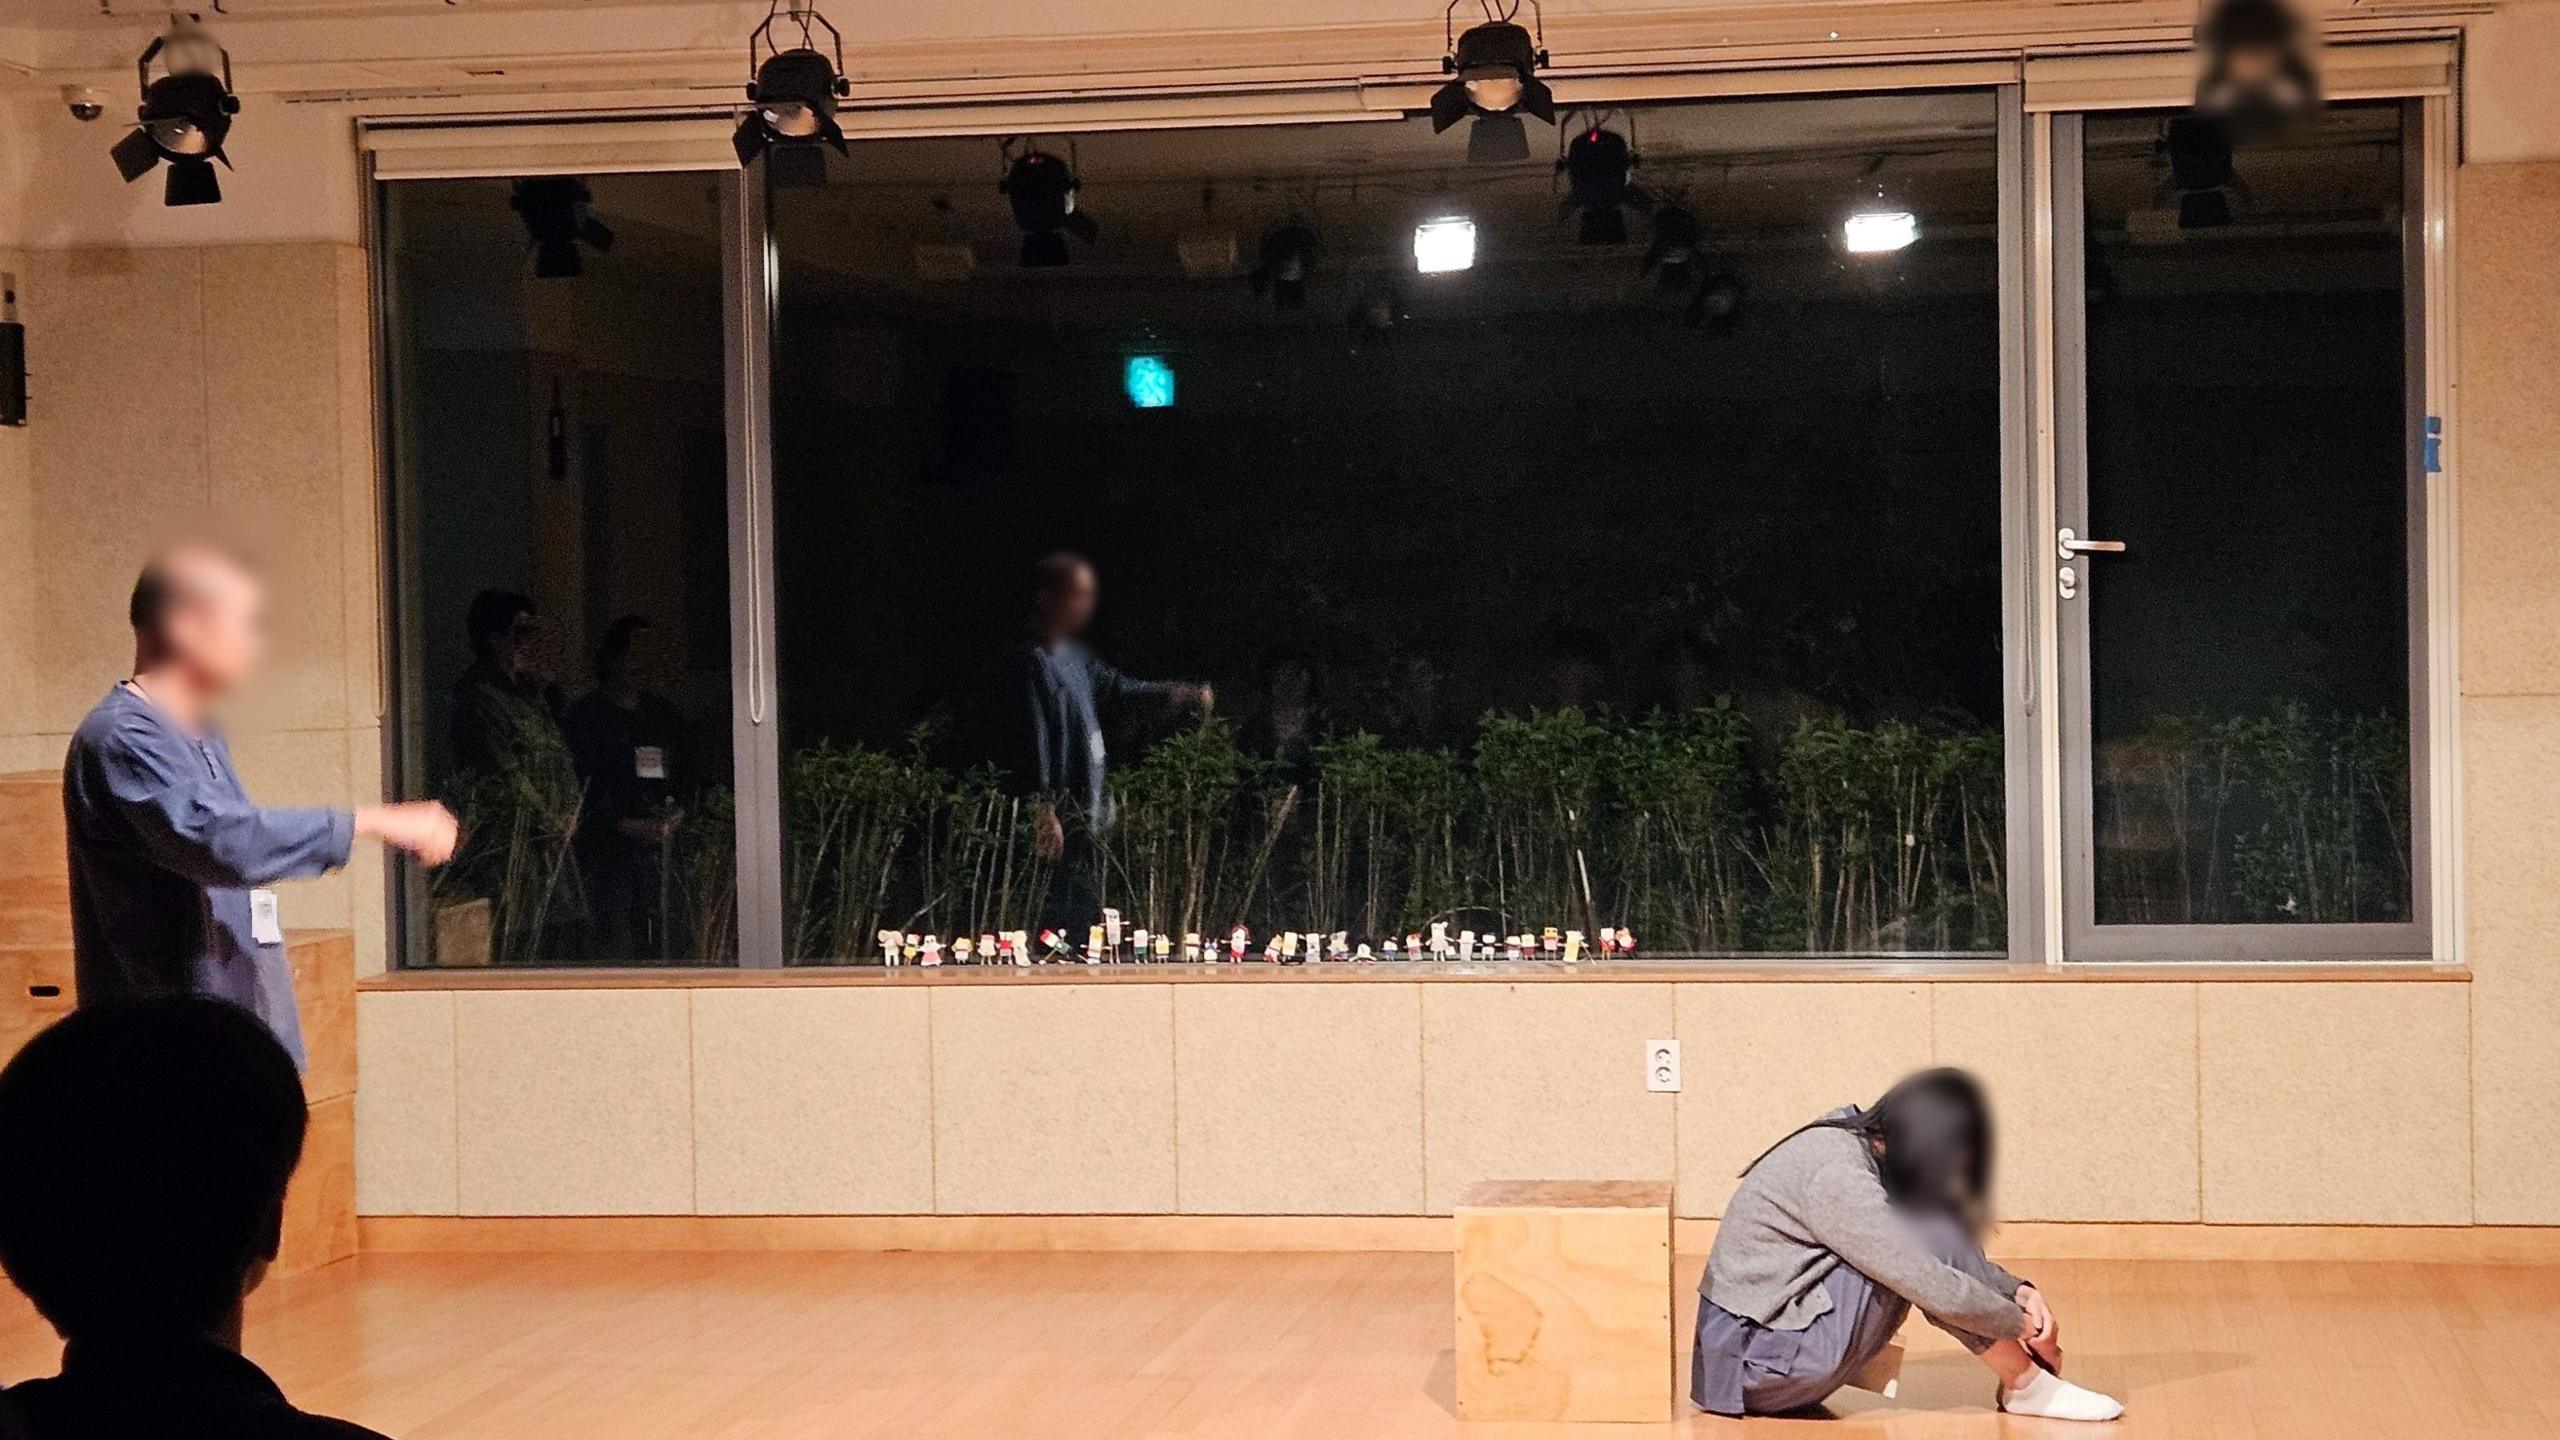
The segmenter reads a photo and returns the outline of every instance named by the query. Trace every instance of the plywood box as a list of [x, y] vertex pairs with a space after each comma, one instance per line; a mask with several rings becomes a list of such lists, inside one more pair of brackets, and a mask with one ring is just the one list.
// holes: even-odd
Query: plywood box
[[273, 1268], [279, 1276], [303, 1273], [354, 1255], [358, 1246], [354, 1194], [354, 1103], [352, 1095], [311, 1104], [303, 1154], [286, 1196], [282, 1249]]
[[49, 771], [0, 775], [0, 946], [67, 946], [71, 940], [67, 854], [60, 774]]
[[1456, 1208], [1456, 1401], [1462, 1420], [1662, 1423], [1673, 1418], [1675, 1348], [1669, 1183], [1625, 1181], [1496, 1182], [1472, 1186]]

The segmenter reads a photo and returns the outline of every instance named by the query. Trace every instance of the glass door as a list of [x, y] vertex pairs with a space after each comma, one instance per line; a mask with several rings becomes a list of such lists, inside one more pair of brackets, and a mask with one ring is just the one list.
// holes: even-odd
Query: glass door
[[2057, 490], [2051, 567], [2061, 643], [2065, 954], [2075, 960], [2300, 959], [2427, 955], [2422, 589], [2425, 443], [2418, 354], [2418, 104], [2339, 103], [2274, 140], [2244, 145], [2188, 112], [2131, 111], [2059, 117], [2055, 126]]

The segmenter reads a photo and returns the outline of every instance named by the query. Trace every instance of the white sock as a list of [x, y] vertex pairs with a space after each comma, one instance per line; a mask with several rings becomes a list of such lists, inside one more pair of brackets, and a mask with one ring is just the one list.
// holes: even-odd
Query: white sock
[[2015, 1388], [2002, 1387], [1999, 1398], [2000, 1409], [2010, 1414], [2079, 1421], [2109, 1421], [2123, 1415], [2123, 1404], [2110, 1397], [2074, 1384], [2039, 1367], [2032, 1370], [2026, 1382]]

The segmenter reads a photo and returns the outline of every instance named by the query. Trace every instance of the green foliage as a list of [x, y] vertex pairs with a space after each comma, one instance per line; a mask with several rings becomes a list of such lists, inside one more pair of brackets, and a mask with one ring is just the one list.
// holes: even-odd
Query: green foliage
[[572, 847], [584, 792], [564, 740], [546, 715], [525, 706], [505, 712], [500, 764], [492, 770], [460, 773], [447, 782], [443, 798], [461, 823], [462, 842], [452, 862], [430, 875], [436, 903], [478, 897], [492, 901], [491, 962], [498, 964], [530, 964], [563, 952], [555, 937], [578, 924], [586, 911]]

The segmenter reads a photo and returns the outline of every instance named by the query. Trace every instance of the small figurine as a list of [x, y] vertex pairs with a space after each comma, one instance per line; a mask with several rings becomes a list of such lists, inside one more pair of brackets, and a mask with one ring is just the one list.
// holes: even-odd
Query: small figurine
[[1560, 945], [1560, 933], [1559, 928], [1551, 925], [1544, 928], [1540, 940], [1539, 949], [1544, 955], [1553, 956], [1558, 952]]
[[1618, 951], [1622, 957], [1632, 958], [1637, 950], [1636, 940], [1631, 930], [1622, 926], [1617, 929], [1616, 934]]
[[1415, 958], [1420, 958], [1423, 952], [1423, 938], [1418, 932], [1410, 932], [1405, 938], [1404, 947], [1407, 954]]
[[1168, 933], [1159, 932], [1153, 936], [1153, 948], [1152, 953], [1155, 960], [1161, 963], [1171, 959], [1172, 941]]
[[1039, 940], [1044, 953], [1043, 958], [1053, 959], [1065, 953], [1066, 947], [1064, 940], [1055, 929], [1044, 927], [1040, 932]]
[[1327, 946], [1327, 958], [1338, 961], [1346, 959], [1350, 955], [1348, 931], [1334, 931], [1330, 937]]
[[969, 964], [975, 952], [974, 943], [970, 937], [962, 935], [955, 938], [952, 943], [950, 955], [951, 962], [956, 965]]
[[1431, 958], [1437, 961], [1446, 961], [1450, 956], [1451, 950], [1447, 922], [1435, 919], [1431, 924], [1429, 941]]
[[903, 958], [906, 963], [913, 964], [918, 960], [921, 950], [920, 936], [914, 932], [908, 932], [904, 937], [902, 948]]
[[[1398, 944], [1393, 938], [1383, 941], [1383, 958], [1389, 961], [1393, 961], [1399, 958]], [[1364, 952], [1367, 948], [1365, 944], [1362, 948]]]
[[[1357, 946], [1351, 958], [1356, 961], [1374, 961], [1376, 958], [1369, 943], [1363, 942]], [[1394, 942], [1390, 941], [1386, 945], [1391, 954], [1394, 948]]]
[[1084, 958], [1084, 962], [1089, 966], [1097, 966], [1102, 963], [1105, 932], [1105, 927], [1099, 923], [1089, 927]]
[[1122, 936], [1122, 913], [1115, 908], [1106, 907], [1102, 913], [1103, 924], [1101, 928], [1104, 946], [1115, 961], [1119, 958]]
[[1298, 954], [1301, 937], [1299, 932], [1291, 931], [1283, 931], [1279, 937], [1280, 963], [1285, 965], [1301, 963]]
[[1564, 934], [1561, 957], [1566, 964], [1575, 964], [1581, 960], [1585, 943], [1584, 933], [1578, 930], [1567, 930]]
[[1239, 925], [1232, 930], [1229, 941], [1230, 959], [1234, 962], [1241, 963], [1244, 959], [1250, 943], [1250, 933], [1246, 927]]
[[1614, 957], [1617, 950], [1615, 932], [1611, 927], [1601, 926], [1597, 932], [1599, 952], [1604, 959]]
[[1200, 933], [1186, 931], [1182, 942], [1182, 958], [1186, 963], [1200, 961], [1203, 957], [1202, 937]]
[[1137, 927], [1131, 934], [1132, 954], [1135, 959], [1143, 960], [1150, 955], [1152, 938], [1149, 930], [1144, 927]]
[[985, 964], [997, 963], [998, 956], [1000, 936], [992, 931], [979, 935], [976, 948], [980, 963]]
[[898, 963], [903, 945], [903, 933], [895, 929], [881, 929], [877, 936], [881, 947], [882, 963], [892, 967]]
[[1470, 929], [1460, 931], [1458, 946], [1459, 959], [1463, 963], [1473, 962], [1478, 938], [1476, 932]]

